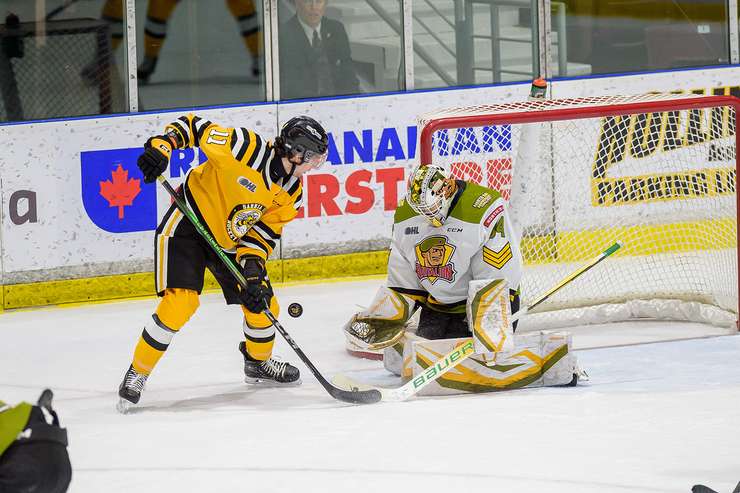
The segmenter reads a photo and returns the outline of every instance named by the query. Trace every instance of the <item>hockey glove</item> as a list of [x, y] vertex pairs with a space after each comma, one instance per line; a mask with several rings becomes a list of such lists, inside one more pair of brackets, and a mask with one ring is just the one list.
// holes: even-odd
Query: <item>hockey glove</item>
[[172, 146], [166, 136], [156, 136], [149, 139], [144, 146], [144, 151], [138, 158], [137, 164], [144, 176], [144, 183], [152, 183], [166, 170], [172, 151]]
[[268, 280], [265, 279], [266, 275], [265, 265], [261, 258], [254, 256], [245, 256], [240, 262], [244, 276], [247, 282], [247, 288], [240, 291], [240, 300], [242, 304], [249, 311], [253, 313], [261, 313], [264, 309], [269, 307], [273, 292]]

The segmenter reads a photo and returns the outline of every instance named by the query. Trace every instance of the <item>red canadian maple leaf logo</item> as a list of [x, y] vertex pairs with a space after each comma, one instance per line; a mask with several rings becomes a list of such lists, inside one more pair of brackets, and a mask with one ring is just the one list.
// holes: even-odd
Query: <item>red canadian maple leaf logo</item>
[[141, 191], [140, 183], [140, 179], [128, 179], [128, 171], [122, 168], [120, 162], [117, 168], [111, 174], [112, 180], [100, 181], [100, 195], [104, 197], [108, 202], [110, 207], [118, 207], [118, 219], [124, 219], [124, 207], [132, 205], [133, 201]]

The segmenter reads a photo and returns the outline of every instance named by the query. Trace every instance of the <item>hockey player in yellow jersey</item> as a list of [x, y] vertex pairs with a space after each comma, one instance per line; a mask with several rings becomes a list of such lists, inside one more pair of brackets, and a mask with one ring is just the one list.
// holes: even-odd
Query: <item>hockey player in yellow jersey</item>
[[227, 304], [242, 304], [244, 340], [239, 347], [244, 359], [245, 381], [249, 383], [268, 382], [283, 384], [300, 383], [298, 368], [272, 358], [275, 330], [263, 312], [267, 305], [276, 317], [279, 307], [266, 274], [265, 263], [279, 239], [284, 225], [293, 219], [302, 203], [301, 175], [322, 165], [326, 158], [328, 137], [321, 125], [310, 117], [302, 116], [289, 120], [272, 143], [246, 128], [225, 128], [191, 114], [177, 119], [166, 127], [165, 134], [149, 138], [138, 161], [145, 182], [150, 183], [165, 171], [173, 149], [199, 147], [207, 157], [206, 161], [189, 172], [182, 187], [178, 191], [225, 252], [240, 266], [247, 281], [247, 290], [242, 290], [232, 275], [175, 204], [170, 207], [157, 228], [155, 239], [155, 275], [156, 291], [162, 298], [155, 312], [147, 322], [136, 346], [132, 362], [119, 388], [119, 411], [124, 412], [138, 402], [146, 380], [176, 334], [198, 308], [206, 267], [220, 284]]
[[[168, 22], [180, 0], [149, 0], [147, 4], [146, 19], [144, 26], [144, 58], [138, 68], [137, 74], [140, 82], [146, 84], [155, 70], [161, 49], [166, 39]], [[252, 75], [258, 77], [262, 70], [262, 49], [260, 20], [253, 0], [225, 0], [226, 6], [238, 24], [241, 37], [252, 59]], [[123, 40], [124, 23], [124, 0], [105, 0], [102, 11], [102, 20], [108, 23], [111, 36], [111, 47], [112, 51], [116, 50]], [[83, 77], [91, 81], [96, 80], [97, 60], [83, 69]]]
[[[138, 69], [138, 78], [145, 85], [155, 70], [161, 49], [167, 35], [167, 25], [170, 17], [181, 0], [149, 0], [144, 32], [144, 58]], [[252, 58], [252, 75], [258, 78], [262, 70], [262, 55], [260, 18], [256, 9], [254, 0], [225, 0], [228, 9], [238, 24], [243, 41]]]

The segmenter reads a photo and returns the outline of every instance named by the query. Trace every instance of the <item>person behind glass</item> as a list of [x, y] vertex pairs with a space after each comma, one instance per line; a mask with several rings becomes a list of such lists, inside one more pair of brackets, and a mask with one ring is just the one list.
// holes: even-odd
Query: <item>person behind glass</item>
[[353, 94], [359, 92], [359, 82], [353, 64], [348, 36], [342, 23], [324, 16], [327, 0], [293, 0], [297, 14], [280, 26], [279, 42], [281, 97], [287, 99]]
[[[147, 84], [156, 68], [160, 52], [168, 33], [168, 22], [180, 0], [149, 0], [147, 4], [146, 19], [144, 26], [144, 57], [137, 70], [137, 76], [140, 83]], [[226, 6], [238, 24], [242, 39], [252, 59], [252, 74], [255, 78], [260, 76], [263, 64], [262, 59], [262, 34], [259, 17], [253, 0], [225, 0]], [[124, 24], [124, 0], [106, 0], [103, 6], [101, 19], [108, 24], [111, 37], [111, 51], [115, 51], [121, 44], [123, 40]], [[81, 75], [86, 82], [91, 84], [97, 81], [98, 61], [94, 60], [83, 68]]]
[[[149, 0], [147, 8], [147, 15], [144, 27], [144, 44], [145, 56], [137, 71], [138, 78], [142, 83], [146, 84], [155, 70], [161, 49], [168, 33], [167, 24], [176, 7], [182, 0]], [[227, 7], [239, 26], [240, 33], [246, 48], [252, 59], [252, 74], [255, 78], [260, 76], [262, 68], [262, 35], [258, 13], [256, 9], [254, 0], [226, 0]]]

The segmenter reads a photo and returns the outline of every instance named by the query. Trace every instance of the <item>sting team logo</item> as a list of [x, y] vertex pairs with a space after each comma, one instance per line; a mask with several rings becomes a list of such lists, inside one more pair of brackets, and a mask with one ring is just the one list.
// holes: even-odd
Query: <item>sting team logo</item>
[[454, 280], [456, 273], [454, 265], [450, 260], [455, 250], [455, 246], [449, 243], [447, 237], [443, 236], [433, 236], [425, 239], [415, 246], [416, 262], [416, 274], [420, 281], [427, 279], [433, 284], [440, 279], [450, 283]]
[[229, 216], [226, 225], [227, 233], [231, 240], [236, 242], [243, 237], [260, 218], [265, 208], [262, 204], [254, 203], [242, 204], [234, 208]]

